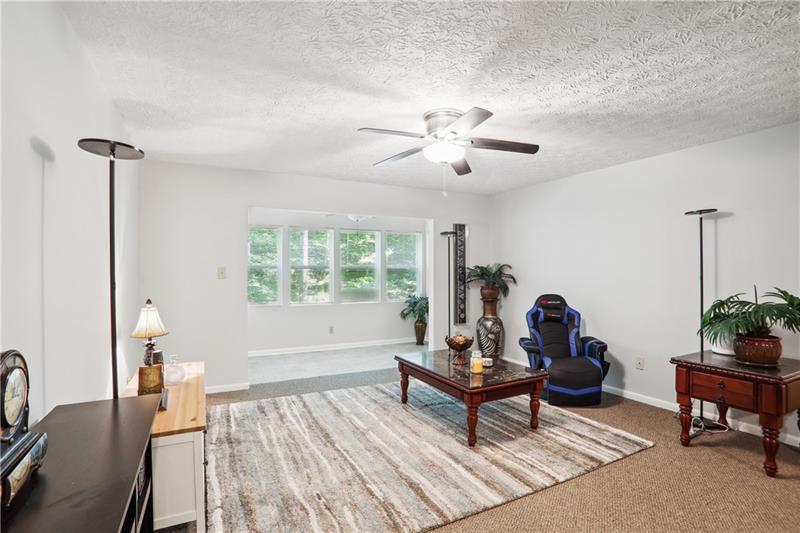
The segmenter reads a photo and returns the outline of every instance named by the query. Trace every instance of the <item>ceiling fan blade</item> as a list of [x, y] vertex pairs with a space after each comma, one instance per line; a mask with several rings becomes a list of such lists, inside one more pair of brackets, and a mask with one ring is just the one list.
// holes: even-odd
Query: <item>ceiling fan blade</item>
[[466, 136], [470, 131], [482, 123], [493, 115], [490, 111], [477, 107], [473, 107], [446, 128], [450, 131], [455, 132], [458, 137]]
[[384, 134], [402, 136], [423, 139], [426, 137], [424, 134], [394, 130], [383, 129], [375, 128], [360, 128], [356, 131], [364, 131], [368, 132]]
[[459, 160], [451, 163], [451, 166], [458, 176], [464, 175], [472, 172], [470, 167], [464, 158]]
[[416, 147], [397, 154], [385, 159], [375, 163], [373, 166], [378, 166], [405, 158], [415, 154], [423, 150], [423, 147]]
[[493, 139], [481, 138], [472, 137], [471, 140], [471, 147], [475, 148], [514, 152], [530, 154], [534, 154], [538, 152], [540, 145]]

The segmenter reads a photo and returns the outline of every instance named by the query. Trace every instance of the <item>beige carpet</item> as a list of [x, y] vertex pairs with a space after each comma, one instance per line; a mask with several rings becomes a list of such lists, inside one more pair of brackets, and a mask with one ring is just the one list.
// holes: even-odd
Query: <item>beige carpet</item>
[[411, 532], [424, 531], [560, 483], [650, 447], [652, 443], [631, 434], [549, 405], [542, 405], [537, 431], [530, 430], [529, 398], [525, 396], [481, 405], [477, 447], [466, 447], [465, 404], [416, 380], [409, 390], [409, 404], [401, 405], [398, 384], [376, 385], [209, 407], [207, 445], [208, 531], [290, 531]]
[[[782, 444], [778, 454], [778, 478], [766, 478], [762, 470], [763, 452], [759, 437], [739, 432], [699, 437], [690, 448], [682, 448], [678, 441], [680, 425], [671, 412], [615, 396], [606, 393], [602, 406], [592, 408], [570, 408], [575, 412], [651, 440], [656, 445], [645, 453], [640, 453], [569, 481], [453, 523], [434, 531], [441, 533], [498, 531], [503, 532], [621, 531], [638, 532], [667, 531], [733, 532], [738, 531], [797, 531], [800, 518], [800, 451]], [[302, 381], [258, 390], [257, 396], [243, 392], [208, 395], [209, 403], [224, 403], [304, 392], [356, 386], [396, 379], [396, 370], [367, 376], [358, 374], [337, 376], [335, 382], [323, 379]], [[794, 423], [794, 417], [788, 417], [786, 423]]]
[[683, 448], [678, 441], [681, 426], [669, 411], [606, 394], [602, 406], [593, 408], [570, 408], [573, 412], [634, 433], [655, 442], [656, 447], [570, 481], [438, 529], [437, 533], [560, 531], [595, 531], [666, 532], [672, 531], [729, 532], [739, 531], [800, 532], [800, 454], [797, 449], [782, 445], [778, 455], [778, 478], [768, 478], [762, 470], [763, 453], [760, 438], [739, 432], [697, 437], [689, 448]]

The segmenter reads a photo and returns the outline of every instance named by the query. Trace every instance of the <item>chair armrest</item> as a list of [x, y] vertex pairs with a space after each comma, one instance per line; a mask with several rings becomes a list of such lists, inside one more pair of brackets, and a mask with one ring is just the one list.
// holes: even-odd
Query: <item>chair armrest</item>
[[531, 368], [536, 369], [541, 368], [542, 360], [538, 345], [530, 338], [523, 337], [519, 339], [519, 345], [527, 352], [530, 366]]
[[581, 338], [581, 342], [583, 346], [584, 356], [591, 357], [600, 361], [602, 365], [603, 377], [605, 377], [611, 364], [605, 361], [604, 355], [607, 350], [608, 346], [606, 343], [592, 336], [586, 336]]

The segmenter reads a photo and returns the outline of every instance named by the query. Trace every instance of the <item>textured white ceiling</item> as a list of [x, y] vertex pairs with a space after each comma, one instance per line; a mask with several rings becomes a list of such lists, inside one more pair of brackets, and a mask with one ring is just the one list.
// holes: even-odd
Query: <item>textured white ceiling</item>
[[449, 172], [449, 188], [486, 194], [617, 164], [797, 120], [800, 113], [800, 34], [797, 2], [761, 3], [700, 2], [650, 3], [490, 3], [486, 2], [388, 3], [116, 3], [66, 3], [65, 10], [132, 132], [132, 138], [151, 158], [432, 188], [440, 187], [441, 169], [420, 155], [377, 169], [370, 164], [416, 145], [413, 139], [355, 132], [361, 126], [423, 131], [422, 112], [434, 107], [485, 107], [496, 114], [473, 132], [479, 136], [538, 143], [542, 150], [535, 156], [468, 149], [467, 159], [474, 172], [460, 178]]

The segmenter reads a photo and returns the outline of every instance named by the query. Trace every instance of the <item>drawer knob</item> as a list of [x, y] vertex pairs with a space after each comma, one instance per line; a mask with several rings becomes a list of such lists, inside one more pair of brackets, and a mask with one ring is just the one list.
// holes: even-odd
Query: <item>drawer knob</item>
[[725, 382], [721, 380], [718, 382], [718, 386], [720, 389], [724, 389], [725, 387]]

